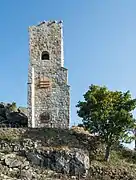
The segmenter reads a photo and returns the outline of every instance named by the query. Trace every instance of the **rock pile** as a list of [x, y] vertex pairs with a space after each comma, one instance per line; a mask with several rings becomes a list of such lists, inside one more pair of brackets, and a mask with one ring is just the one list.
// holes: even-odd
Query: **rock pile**
[[90, 167], [90, 163], [88, 147], [93, 151], [96, 147], [94, 142], [96, 138], [87, 134], [83, 135], [83, 134], [74, 130], [66, 130], [42, 128], [34, 129], [27, 128], [23, 129], [24, 128], [1, 128], [0, 135], [0, 165], [2, 174], [14, 178], [20, 178], [28, 180], [34, 179], [37, 180], [47, 179], [48, 172], [52, 173], [51, 178], [53, 180], [55, 175], [59, 179], [63, 178], [66, 179], [79, 177], [84, 179], [87, 175]]
[[27, 117], [26, 112], [24, 112], [24, 108], [22, 109], [23, 108], [18, 108], [16, 107], [16, 103], [13, 102], [12, 104], [7, 103], [7, 104], [4, 103], [0, 103], [0, 127], [27, 127], [28, 122], [28, 118]]
[[102, 166], [103, 167], [96, 165], [91, 165], [89, 172], [89, 178], [93, 180], [113, 180], [111, 179], [118, 180], [136, 180], [136, 178], [134, 174], [130, 172], [128, 172], [128, 170], [121, 168], [123, 167], [118, 168], [112, 167], [113, 168], [109, 167], [109, 168], [105, 166], [106, 167]]
[[15, 180], [19, 179], [32, 180], [32, 179], [39, 180], [44, 179], [48, 177], [55, 178], [54, 176], [61, 176], [58, 178], [66, 177], [68, 175], [72, 177], [75, 177], [80, 175], [80, 177], [85, 177], [89, 168], [89, 156], [82, 151], [77, 149], [72, 149], [74, 150], [66, 151], [68, 150], [58, 151], [51, 150], [45, 151], [42, 155], [41, 152], [25, 152], [24, 156], [16, 153], [11, 153], [7, 154], [3, 153], [0, 153], [0, 170], [1, 174], [0, 178], [4, 178], [1, 180], [11, 179], [15, 179]]

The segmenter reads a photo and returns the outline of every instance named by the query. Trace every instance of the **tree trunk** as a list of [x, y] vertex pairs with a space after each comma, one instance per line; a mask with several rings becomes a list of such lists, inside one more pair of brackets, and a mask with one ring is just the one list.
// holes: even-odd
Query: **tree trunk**
[[110, 146], [107, 145], [106, 148], [105, 157], [105, 161], [109, 161], [110, 153]]

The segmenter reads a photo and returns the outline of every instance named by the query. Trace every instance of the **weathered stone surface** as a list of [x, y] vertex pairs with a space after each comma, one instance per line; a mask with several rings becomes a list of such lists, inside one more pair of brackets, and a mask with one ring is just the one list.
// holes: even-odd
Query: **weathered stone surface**
[[14, 153], [6, 154], [6, 155], [3, 153], [1, 153], [0, 160], [3, 161], [4, 161], [5, 165], [9, 167], [10, 168], [22, 167], [22, 168], [29, 165], [29, 162], [27, 161], [23, 158], [18, 156]]
[[13, 158], [12, 159], [16, 157], [16, 154], [12, 153], [9, 153], [5, 155], [6, 154], [2, 153], [1, 154], [0, 160], [2, 161], [9, 158]]
[[[16, 178], [13, 178], [3, 174], [0, 175], [0, 180], [16, 180]], [[18, 178], [18, 180], [19, 180], [19, 179]]]
[[20, 167], [22, 164], [22, 162], [14, 158], [9, 157], [5, 159], [5, 164], [10, 167], [14, 168], [15, 167]]
[[96, 153], [96, 148], [100, 145], [99, 138], [100, 137], [94, 136], [81, 129], [81, 132], [79, 129], [73, 128], [69, 130], [65, 129], [47, 128], [30, 128], [26, 129], [20, 128], [1, 128], [0, 133], [0, 149], [4, 151], [13, 152], [20, 152], [27, 151], [35, 149], [40, 149], [44, 147], [56, 147], [63, 148], [64, 146], [64, 150], [67, 146], [70, 150], [72, 148], [76, 148], [85, 150], [89, 150], [89, 154]]
[[[29, 45], [30, 57], [28, 77], [28, 112], [29, 126], [32, 127], [32, 70], [32, 66], [34, 69], [35, 91], [34, 100], [35, 116], [36, 127], [42, 127], [47, 126], [45, 127], [64, 128], [69, 128], [69, 111], [70, 101], [69, 88], [67, 78], [68, 75], [67, 70], [63, 66], [63, 42], [62, 27], [62, 23], [54, 21], [49, 22], [45, 22], [37, 26], [33, 26], [29, 27]], [[51, 85], [50, 88], [40, 88], [39, 83], [41, 78], [48, 79]], [[43, 52], [49, 52], [49, 60], [42, 60], [41, 58]], [[44, 118], [40, 118], [44, 114], [49, 114]]]
[[40, 155], [41, 154], [34, 152], [36, 153], [32, 152], [27, 152], [26, 155], [28, 160], [32, 162], [32, 163], [36, 165], [43, 166], [44, 158], [44, 157]]
[[80, 173], [80, 176], [86, 176], [90, 165], [89, 162], [89, 153], [84, 151], [80, 149], [78, 149], [74, 148], [76, 149], [64, 150], [55, 150], [41, 151], [40, 153], [36, 152], [30, 152], [26, 154], [28, 160], [37, 165], [42, 166], [40, 167], [45, 167], [60, 173], [68, 174], [72, 176], [78, 176]]
[[[60, 129], [62, 130], [45, 128], [43, 129], [38, 128], [36, 129], [20, 129], [10, 128], [0, 129], [0, 180], [74, 180], [78, 179], [83, 180], [136, 180], [136, 175], [134, 167], [132, 169], [133, 164], [128, 167], [114, 167], [113, 165], [100, 162], [101, 161], [92, 160], [91, 151], [94, 151], [97, 145], [96, 141], [98, 140], [96, 136], [92, 136], [81, 128], [74, 127], [72, 130]], [[89, 159], [90, 158], [91, 163], [89, 166]], [[123, 159], [123, 163], [127, 164]], [[19, 165], [21, 161], [23, 163]], [[89, 172], [87, 172], [89, 167]]]
[[[0, 127], [27, 127], [28, 125], [28, 119], [25, 113], [20, 110], [22, 109], [17, 109], [16, 105], [15, 104], [15, 103], [10, 104], [8, 103], [9, 104], [0, 103]], [[25, 107], [24, 109], [26, 109]]]
[[22, 170], [21, 173], [21, 178], [25, 180], [31, 180], [33, 176], [33, 172], [30, 170]]
[[[20, 179], [20, 172], [25, 171], [29, 172], [33, 171], [33, 176], [36, 180], [40, 180], [40, 175], [44, 173], [43, 177], [47, 177], [47, 175], [49, 179], [60, 179], [61, 176], [78, 176], [80, 172], [81, 176], [86, 176], [89, 168], [89, 157], [88, 148], [93, 152], [97, 146], [94, 141], [96, 141], [97, 137], [92, 136], [86, 132], [82, 130], [82, 132], [78, 131], [77, 133], [75, 129], [68, 130], [66, 129], [40, 128], [17, 129], [13, 128], [4, 128], [0, 130], [0, 162], [2, 162], [6, 168], [6, 172], [8, 171], [7, 168], [10, 168], [10, 173], [14, 174], [16, 177], [18, 173]], [[47, 173], [50, 170], [55, 173], [53, 175]], [[31, 168], [36, 167], [36, 171]], [[8, 154], [3, 153], [8, 151]], [[24, 179], [26, 173], [24, 173]], [[63, 179], [68, 179], [67, 177]]]

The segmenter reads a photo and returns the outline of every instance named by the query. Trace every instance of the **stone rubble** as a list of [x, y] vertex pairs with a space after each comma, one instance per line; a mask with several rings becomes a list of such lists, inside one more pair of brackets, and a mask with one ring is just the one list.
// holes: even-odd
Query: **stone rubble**
[[20, 156], [15, 153], [6, 154], [2, 153], [0, 153], [0, 171], [1, 173], [0, 178], [3, 178], [3, 180], [13, 179], [18, 180], [16, 179], [33, 180], [31, 179], [40, 180], [48, 177], [56, 179], [55, 176], [63, 176], [61, 177], [68, 175], [72, 176], [72, 179], [80, 173], [80, 177], [85, 176], [89, 168], [89, 158], [87, 154], [86, 155], [83, 151], [77, 152], [79, 151], [75, 149], [69, 152], [64, 151], [49, 151], [45, 154], [39, 158], [38, 152], [32, 153], [33, 152], [26, 153], [26, 157]]

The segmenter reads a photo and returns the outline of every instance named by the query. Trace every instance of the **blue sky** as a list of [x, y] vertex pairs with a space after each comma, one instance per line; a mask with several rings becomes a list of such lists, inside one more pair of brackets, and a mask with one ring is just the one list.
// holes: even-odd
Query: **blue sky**
[[136, 97], [136, 59], [136, 0], [130, 0], [69, 0], [25, 0], [21, 1], [15, 0], [1, 0], [0, 7], [0, 23], [1, 21], [0, 31], [0, 101], [7, 102], [15, 101], [19, 105], [26, 106], [27, 100], [27, 74], [29, 57], [28, 56], [28, 27], [44, 20], [64, 20], [64, 45], [65, 65], [69, 70], [69, 83], [71, 86], [71, 124], [79, 122], [76, 114], [76, 110], [75, 106], [79, 100], [81, 100], [83, 95], [88, 88], [90, 84], [104, 85], [113, 90], [120, 90], [125, 91], [129, 89], [132, 93], [133, 97]]

